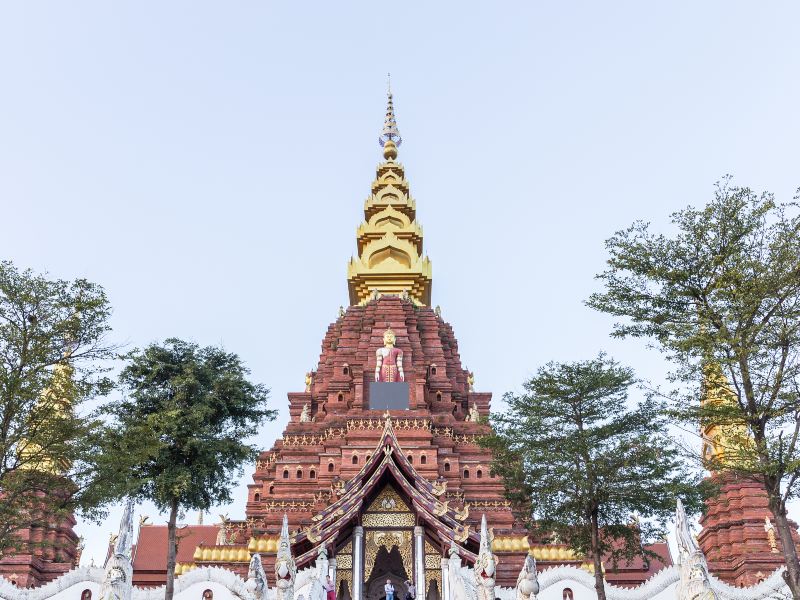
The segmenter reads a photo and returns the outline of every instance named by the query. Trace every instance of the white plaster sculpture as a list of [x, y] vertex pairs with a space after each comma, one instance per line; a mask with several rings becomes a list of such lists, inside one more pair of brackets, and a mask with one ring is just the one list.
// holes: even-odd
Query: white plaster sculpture
[[326, 595], [323, 586], [328, 575], [329, 564], [327, 554], [327, 550], [324, 544], [318, 548], [315, 570], [315, 574], [308, 595], [308, 600], [324, 600]]
[[113, 550], [105, 565], [105, 573], [101, 588], [100, 596], [101, 600], [130, 600], [132, 592], [132, 579], [133, 569], [131, 561], [131, 554], [133, 538], [133, 512], [134, 504], [133, 499], [128, 499], [121, 519], [119, 532], [116, 538]]
[[291, 553], [291, 548], [288, 530], [288, 522], [287, 515], [284, 514], [279, 544], [276, 558], [275, 569], [276, 578], [277, 600], [293, 600], [295, 579], [296, 575], [296, 565]]
[[476, 597], [473, 587], [475, 582], [469, 582], [464, 578], [462, 565], [458, 547], [453, 540], [449, 549], [448, 577], [451, 597], [452, 600], [472, 600]]
[[718, 600], [718, 596], [712, 588], [707, 564], [704, 556], [691, 532], [689, 524], [680, 498], [677, 502], [676, 515], [676, 532], [678, 551], [678, 561], [680, 576], [677, 591], [678, 600]]
[[267, 600], [268, 596], [268, 582], [259, 553], [254, 553], [251, 558], [248, 571], [248, 578], [246, 584], [248, 590], [252, 595], [255, 600]]
[[540, 587], [538, 580], [537, 566], [535, 559], [532, 555], [528, 554], [526, 557], [518, 577], [516, 587], [516, 600], [536, 600]]
[[494, 591], [495, 583], [495, 574], [496, 560], [491, 551], [491, 539], [488, 530], [485, 514], [482, 516], [479, 552], [474, 567], [474, 575], [476, 586], [476, 590], [477, 600], [495, 600], [495, 595]]

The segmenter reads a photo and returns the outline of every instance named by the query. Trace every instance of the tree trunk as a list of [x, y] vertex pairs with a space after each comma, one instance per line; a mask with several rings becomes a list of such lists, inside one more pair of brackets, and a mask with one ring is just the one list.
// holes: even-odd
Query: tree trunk
[[595, 587], [598, 600], [606, 600], [603, 571], [602, 566], [602, 557], [600, 551], [599, 530], [597, 509], [591, 513], [591, 551], [594, 563]]
[[168, 547], [167, 556], [165, 593], [164, 600], [172, 600], [174, 593], [174, 581], [177, 549], [176, 538], [176, 524], [179, 506], [177, 499], [173, 499], [171, 504], [168, 525]]
[[791, 591], [794, 600], [800, 600], [800, 563], [792, 535], [792, 528], [786, 516], [785, 511], [781, 509], [779, 504], [777, 508], [771, 500], [769, 504], [775, 519], [775, 526], [781, 542], [783, 556], [786, 564], [786, 570], [784, 573], [784, 578]]

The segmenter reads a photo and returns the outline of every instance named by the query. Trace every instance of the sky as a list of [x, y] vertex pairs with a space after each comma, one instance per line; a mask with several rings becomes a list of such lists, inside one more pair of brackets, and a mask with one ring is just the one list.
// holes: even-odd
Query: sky
[[[439, 2], [95, 1], [4, 1], [0, 11], [0, 257], [58, 278], [87, 278], [104, 286], [114, 307], [112, 341], [134, 348], [173, 336], [223, 347], [242, 356], [256, 381], [269, 385], [278, 420], [264, 426], [255, 442], [269, 448], [288, 420], [286, 392], [303, 390], [304, 373], [316, 366], [327, 326], [347, 302], [346, 263], [355, 250], [355, 234], [381, 152], [377, 142], [385, 112], [386, 74], [391, 72], [397, 119], [404, 141], [400, 151], [433, 267], [433, 302], [455, 329], [463, 363], [475, 372], [477, 390], [494, 392], [494, 407], [545, 362], [588, 359], [603, 349], [647, 379], [661, 382], [670, 366], [641, 342], [610, 339], [611, 319], [584, 306], [605, 263], [604, 240], [639, 218], [667, 230], [672, 211], [711, 200], [715, 181], [731, 173], [735, 182], [789, 201], [800, 186], [800, 46], [797, 42], [798, 2]], [[102, 563], [109, 533], [117, 529], [121, 509], [115, 508], [104, 523], [77, 526], [86, 541], [83, 562]], [[216, 511], [242, 518], [251, 466], [235, 487], [235, 503]], [[158, 524], [167, 518], [145, 504], [137, 509]]]

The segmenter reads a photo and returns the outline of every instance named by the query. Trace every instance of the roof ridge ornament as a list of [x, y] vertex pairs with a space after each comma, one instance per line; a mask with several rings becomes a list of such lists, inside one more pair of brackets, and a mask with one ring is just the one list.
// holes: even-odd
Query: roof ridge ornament
[[393, 97], [391, 90], [390, 73], [387, 76], [387, 107], [383, 130], [379, 138], [379, 145], [384, 148], [389, 140], [398, 148], [402, 143], [402, 138], [398, 129], [394, 112]]

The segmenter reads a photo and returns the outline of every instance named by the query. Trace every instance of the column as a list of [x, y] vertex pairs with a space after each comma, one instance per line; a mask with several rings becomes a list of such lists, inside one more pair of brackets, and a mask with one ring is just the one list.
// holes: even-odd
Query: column
[[[330, 575], [332, 583], [336, 586], [337, 585], [336, 574], [336, 568], [337, 562], [335, 557], [329, 560], [329, 567], [328, 574]], [[338, 593], [338, 588], [337, 591]]]
[[414, 554], [415, 584], [417, 592], [416, 596], [417, 600], [424, 600], [426, 595], [425, 582], [425, 567], [424, 544], [424, 528], [421, 526], [414, 526]]
[[442, 590], [440, 590], [441, 596], [441, 600], [451, 600], [450, 596], [449, 573], [449, 567], [448, 569], [449, 562], [448, 558], [442, 558], [441, 561], [442, 583]]
[[353, 530], [353, 553], [352, 558], [353, 562], [352, 569], [352, 600], [362, 600], [363, 576], [363, 559], [364, 537], [364, 530], [362, 526], [355, 526]]

